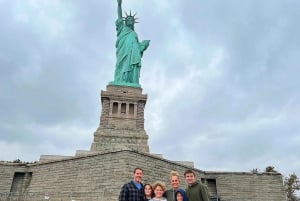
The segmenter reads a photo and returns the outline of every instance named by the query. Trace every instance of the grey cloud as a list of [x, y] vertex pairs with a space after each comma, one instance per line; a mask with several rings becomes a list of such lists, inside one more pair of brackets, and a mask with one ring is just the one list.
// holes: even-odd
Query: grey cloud
[[[151, 152], [161, 153], [167, 158], [173, 160], [192, 160], [198, 168], [208, 170], [248, 171], [253, 168], [263, 168], [268, 165], [273, 165], [285, 174], [299, 169], [299, 164], [295, 162], [299, 131], [298, 125], [299, 107], [299, 83], [298, 79], [299, 29], [296, 25], [298, 17], [299, 3], [294, 1], [233, 1], [194, 1], [186, 0], [160, 6], [158, 1], [130, 1], [126, 7], [137, 13], [141, 23], [135, 26], [141, 40], [151, 39], [150, 48], [144, 53], [141, 81], [144, 92], [148, 94], [148, 101], [146, 107], [146, 125]], [[1, 30], [0, 63], [1, 71], [0, 78], [0, 125], [1, 145], [14, 148], [12, 155], [17, 156], [24, 155], [24, 160], [38, 159], [39, 154], [73, 154], [76, 149], [89, 149], [93, 132], [99, 124], [100, 108], [99, 93], [113, 77], [115, 61], [115, 37], [116, 2], [91, 0], [87, 2], [80, 1], [64, 2], [62, 10], [68, 12], [68, 17], [62, 17], [63, 31], [56, 35], [52, 35], [20, 22], [15, 21], [11, 10], [15, 4], [8, 1], [1, 2], [0, 13]], [[52, 25], [45, 23], [45, 30], [50, 30]], [[35, 143], [39, 145], [35, 148], [30, 146]], [[293, 164], [290, 168], [286, 164]]]

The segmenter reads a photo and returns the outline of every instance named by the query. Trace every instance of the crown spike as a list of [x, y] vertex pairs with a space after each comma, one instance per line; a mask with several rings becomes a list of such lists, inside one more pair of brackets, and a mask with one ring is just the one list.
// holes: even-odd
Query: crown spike
[[125, 11], [124, 12], [126, 16], [127, 17], [123, 17], [124, 22], [125, 21], [129, 18], [132, 18], [135, 24], [136, 23], [140, 23], [135, 20], [139, 19], [140, 18], [135, 18], [135, 17], [137, 13], [136, 12], [133, 16], [132, 13], [132, 12], [130, 9], [129, 14]]

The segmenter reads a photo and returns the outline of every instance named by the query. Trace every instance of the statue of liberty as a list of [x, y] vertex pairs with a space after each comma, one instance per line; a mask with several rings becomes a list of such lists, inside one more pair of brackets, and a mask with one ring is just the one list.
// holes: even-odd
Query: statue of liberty
[[114, 81], [109, 84], [116, 85], [131, 86], [136, 87], [140, 87], [139, 81], [141, 65], [141, 61], [144, 51], [148, 48], [150, 40], [145, 40], [139, 43], [138, 36], [134, 30], [134, 25], [136, 21], [135, 15], [131, 15], [131, 10], [129, 16], [126, 12], [126, 17], [122, 18], [122, 9], [121, 5], [123, 0], [118, 0], [118, 18], [116, 21], [117, 40], [116, 43], [116, 53], [117, 59], [115, 72], [114, 77]]

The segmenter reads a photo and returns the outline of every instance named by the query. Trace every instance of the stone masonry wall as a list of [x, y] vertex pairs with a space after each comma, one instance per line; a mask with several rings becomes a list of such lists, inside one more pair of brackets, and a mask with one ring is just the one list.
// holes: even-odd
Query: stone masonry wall
[[94, 133], [94, 139], [91, 148], [91, 152], [103, 152], [125, 150], [132, 150], [149, 153], [148, 136], [144, 128], [144, 110], [148, 95], [142, 94], [142, 88], [136, 88], [120, 86], [108, 85], [106, 91], [101, 91], [101, 97], [102, 109], [99, 126]]
[[6, 163], [0, 163], [0, 179], [1, 177], [0, 184], [0, 192], [9, 192], [12, 182], [14, 174], [14, 166], [5, 164]]
[[5, 192], [3, 193], [7, 193], [10, 192], [12, 183], [13, 181], [14, 173], [17, 172], [26, 173], [28, 169], [25, 164], [14, 164], [2, 162], [0, 164], [0, 193]]
[[206, 173], [206, 178], [212, 178], [216, 179], [217, 192], [220, 197], [222, 201], [246, 201], [250, 200], [257, 201], [282, 201], [286, 200], [283, 189], [283, 182], [282, 175], [278, 173], [261, 173], [239, 172], [210, 172]]
[[101, 99], [102, 103], [102, 109], [100, 118], [100, 122], [99, 127], [108, 128], [109, 126], [108, 120], [109, 120], [108, 116], [110, 108], [110, 103], [108, 98], [103, 98]]
[[75, 197], [92, 197], [99, 198], [99, 200], [108, 200], [115, 196], [115, 192], [119, 190], [119, 186], [115, 185], [119, 183], [119, 179], [123, 177], [124, 173], [124, 165], [127, 158], [118, 152], [116, 153], [103, 154], [81, 157], [76, 157], [70, 160], [64, 160], [46, 163], [38, 165], [34, 165], [29, 168], [33, 173], [33, 175], [29, 189], [30, 192], [47, 192], [51, 195], [55, 196], [59, 192], [66, 192], [73, 193], [74, 200], [79, 200]]
[[137, 129], [142, 130], [144, 130], [144, 114], [145, 104], [147, 104], [143, 101], [139, 101], [138, 103], [137, 112], [137, 126], [136, 124]]
[[[181, 180], [183, 180], [182, 174], [188, 167], [148, 154], [143, 154], [131, 151], [119, 151], [80, 157], [75, 157], [72, 159], [64, 159], [56, 161], [29, 165], [28, 171], [33, 173], [30, 185], [27, 191], [30, 193], [38, 193], [42, 195], [46, 194], [53, 198], [58, 197], [66, 199], [72, 194], [74, 200], [83, 200], [93, 198], [96, 200], [104, 201], [109, 200], [117, 200], [121, 188], [124, 183], [129, 182], [132, 178], [134, 167], [143, 167], [145, 176], [143, 181], [152, 183], [158, 180], [166, 182], [168, 188], [170, 187], [169, 182], [169, 174], [171, 170], [178, 170], [181, 174]], [[14, 174], [10, 174], [11, 181]], [[203, 176], [203, 172], [199, 174]], [[15, 170], [11, 169], [12, 173]], [[10, 186], [11, 184], [5, 186]]]
[[[190, 169], [190, 167], [170, 161], [154, 155], [125, 150], [121, 151], [77, 157], [50, 162], [31, 164], [26, 168], [19, 169], [11, 166], [0, 166], [0, 174], [1, 178], [0, 185], [1, 191], [8, 191], [13, 178], [14, 171], [25, 171], [32, 172], [31, 182], [27, 190], [30, 193], [37, 193], [40, 195], [48, 194], [54, 200], [70, 200], [70, 195], [75, 201], [84, 200], [93, 200], [98, 201], [117, 200], [121, 188], [123, 184], [130, 181], [133, 175], [133, 168], [140, 167], [144, 169], [144, 182], [152, 183], [158, 180], [165, 182], [168, 188], [170, 188], [169, 179], [170, 170], [178, 171], [180, 175], [181, 185], [182, 189], [186, 187], [183, 175], [186, 169]], [[206, 172], [195, 169], [198, 179], [216, 179], [217, 192], [222, 201], [281, 201], [285, 200], [282, 189], [282, 179], [280, 174], [274, 174], [231, 173], [213, 172]], [[30, 199], [31, 201], [40, 200], [40, 197], [35, 199]]]

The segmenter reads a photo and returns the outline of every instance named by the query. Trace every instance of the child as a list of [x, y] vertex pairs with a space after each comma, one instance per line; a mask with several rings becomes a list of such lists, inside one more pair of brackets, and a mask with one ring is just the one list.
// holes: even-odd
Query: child
[[147, 183], [145, 185], [144, 183], [144, 188], [145, 200], [147, 201], [151, 200], [152, 197], [153, 199], [154, 191], [153, 193], [153, 189], [151, 185], [152, 184]]
[[185, 191], [182, 189], [178, 189], [175, 193], [175, 201], [188, 201]]
[[159, 181], [155, 182], [153, 186], [154, 196], [150, 201], [166, 201], [168, 200], [164, 197], [163, 196], [165, 189], [165, 184], [162, 182]]

